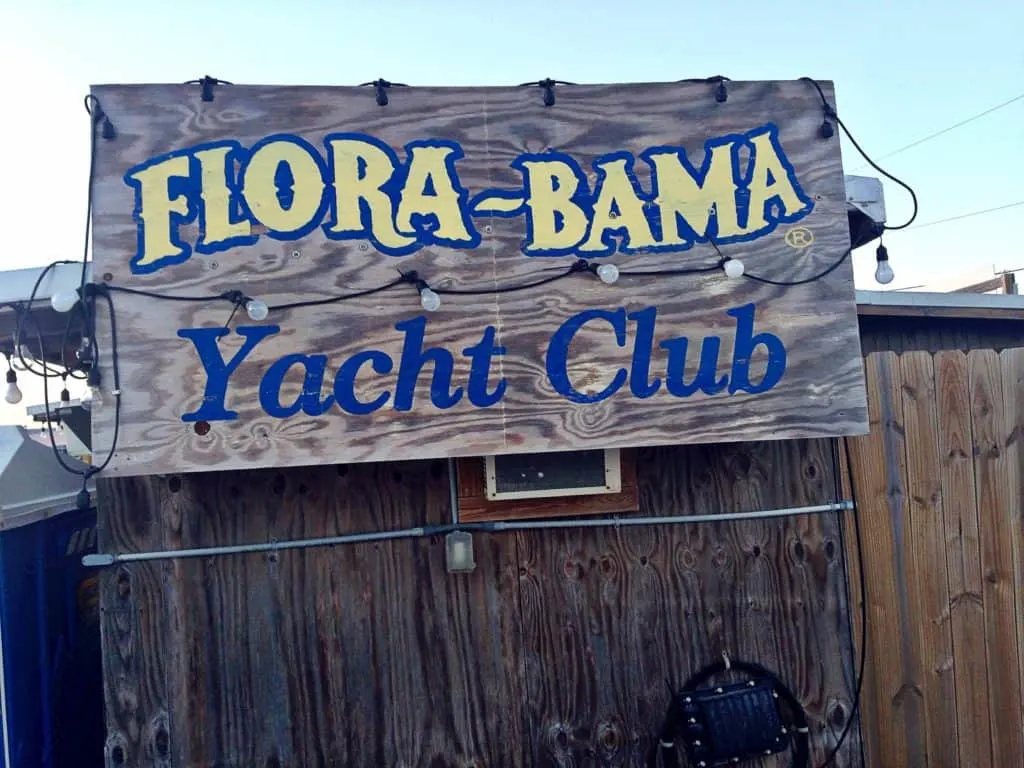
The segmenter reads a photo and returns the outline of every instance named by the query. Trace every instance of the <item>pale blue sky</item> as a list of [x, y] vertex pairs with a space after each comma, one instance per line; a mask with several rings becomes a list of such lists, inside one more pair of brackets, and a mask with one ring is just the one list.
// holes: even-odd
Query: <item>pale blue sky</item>
[[[805, 75], [836, 81], [838, 111], [866, 149], [878, 157], [1024, 92], [1024, 3], [1015, 0], [963, 3], [917, 0], [874, 0], [818, 2], [731, 0], [698, 3], [647, 1], [634, 5], [596, 0], [520, 0], [506, 5], [450, 0], [428, 3], [408, 0], [272, 2], [52, 0], [0, 10], [0, 53], [4, 82], [2, 219], [4, 236], [3, 268], [42, 264], [56, 258], [76, 258], [80, 252], [87, 160], [87, 126], [81, 103], [90, 83], [177, 82], [209, 74], [239, 83], [353, 84], [381, 77], [412, 84], [473, 85], [516, 83], [548, 77], [580, 82], [671, 80], [720, 74], [736, 79], [787, 79]], [[920, 200], [919, 224], [1024, 200], [1024, 99], [921, 146], [886, 158], [882, 165], [915, 186]], [[996, 213], [889, 235], [886, 240], [897, 278], [890, 288], [913, 285], [975, 266], [1024, 267], [1024, 250], [1020, 243], [1024, 205]], [[874, 246], [854, 254], [858, 287], [873, 288]], [[889, 182], [885, 185], [891, 223], [899, 223], [909, 211], [907, 194]], [[849, 145], [844, 143], [845, 170], [869, 174]]]

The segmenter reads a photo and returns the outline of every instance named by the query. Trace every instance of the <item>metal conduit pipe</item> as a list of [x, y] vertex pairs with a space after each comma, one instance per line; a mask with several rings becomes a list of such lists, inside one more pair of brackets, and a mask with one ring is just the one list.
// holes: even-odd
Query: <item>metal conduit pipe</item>
[[405, 539], [441, 536], [456, 531], [496, 533], [523, 530], [645, 526], [650, 525], [683, 524], [749, 520], [846, 511], [854, 509], [853, 502], [849, 500], [818, 505], [718, 514], [546, 520], [459, 523], [425, 526], [387, 531], [358, 533], [328, 537], [175, 550], [128, 553], [100, 553], [83, 556], [82, 561], [86, 567], [105, 567], [119, 563], [273, 552], [284, 550]]

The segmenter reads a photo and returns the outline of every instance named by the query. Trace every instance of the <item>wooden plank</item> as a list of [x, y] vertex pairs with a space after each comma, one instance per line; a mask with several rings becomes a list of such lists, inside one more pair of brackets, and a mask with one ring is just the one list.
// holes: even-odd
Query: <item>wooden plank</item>
[[491, 501], [486, 497], [485, 464], [483, 457], [457, 459], [459, 519], [466, 522], [564, 517], [586, 515], [602, 515], [635, 512], [639, 509], [639, 493], [636, 481], [635, 450], [621, 451], [620, 459], [622, 490], [618, 493], [512, 500]]
[[923, 701], [925, 755], [922, 766], [957, 765], [957, 725], [955, 671], [946, 558], [947, 554], [938, 439], [937, 397], [934, 358], [928, 352], [909, 352], [899, 358], [907, 457], [907, 494], [909, 501], [909, 519], [904, 542], [910, 573], [916, 583], [916, 593], [910, 603], [914, 608], [910, 626], [904, 629], [918, 648], [920, 691]]
[[906, 457], [899, 359], [893, 352], [875, 352], [865, 360], [871, 434], [849, 441], [863, 536], [869, 621], [868, 644], [872, 667], [871, 684], [864, 692], [866, 714], [877, 721], [877, 744], [870, 749], [875, 766], [923, 765], [924, 734], [917, 650], [913, 641], [915, 612], [911, 600], [916, 591], [908, 558], [906, 478]]
[[993, 765], [988, 701], [990, 695], [985, 643], [985, 620], [982, 591], [979, 528], [971, 431], [971, 404], [967, 355], [958, 351], [943, 351], [934, 355], [937, 382], [942, 495], [945, 522], [952, 633], [956, 674], [955, 681], [957, 702], [959, 766], [985, 768]]
[[[174, 620], [140, 627], [131, 637], [135, 653], [132, 667], [105, 666], [109, 688], [123, 675], [121, 687], [147, 685], [157, 673], [168, 676], [174, 695], [168, 765], [281, 766], [292, 765], [407, 766], [525, 764], [515, 750], [525, 749], [519, 678], [517, 572], [512, 537], [474, 535], [476, 571], [457, 575], [446, 573], [443, 540], [393, 541], [255, 555], [224, 556], [168, 563], [165, 590]], [[149, 500], [121, 492], [110, 500], [109, 517], [126, 529], [173, 529], [171, 545], [187, 547], [302, 538], [439, 523], [449, 517], [447, 472], [442, 461], [329, 467], [287, 472], [247, 471], [146, 479], [118, 478], [106, 481], [109, 488], [161, 489]], [[165, 699], [148, 695], [134, 699], [138, 722], [149, 721]], [[120, 717], [116, 733], [128, 732]]]
[[[858, 546], [854, 516], [863, 514], [861, 504], [857, 503], [856, 508], [843, 518], [842, 526], [844, 557], [847, 564], [847, 583], [854, 665], [853, 674], [857, 674], [860, 665], [862, 645], [870, 639], [871, 631], [870, 625], [866, 627], [868, 638], [864, 637], [864, 627], [861, 620], [861, 608], [866, 596], [861, 588], [861, 570], [865, 563], [863, 549]], [[858, 717], [861, 736], [864, 765], [870, 768], [881, 765], [879, 757], [880, 739], [879, 732], [881, 724], [875, 714], [874, 693], [876, 688], [874, 667], [872, 661], [872, 648], [868, 647], [865, 653], [862, 674], [861, 694], [858, 704]], [[854, 467], [852, 439], [844, 438], [839, 448], [841, 488], [843, 498], [858, 501], [862, 474], [855, 469], [856, 483], [851, 479], [849, 468]], [[848, 451], [850, 456], [849, 466], [846, 461]], [[864, 580], [868, 576], [864, 567]], [[863, 530], [863, 519], [860, 524]]]
[[[172, 755], [168, 746], [178, 734], [178, 729], [170, 726], [169, 709], [174, 703], [169, 694], [166, 658], [173, 643], [163, 589], [163, 568], [157, 563], [135, 563], [103, 571], [100, 578], [101, 629], [107, 735], [106, 752], [109, 765], [145, 765], [157, 768], [170, 768]], [[163, 540], [161, 526], [152, 518], [116, 514], [115, 510], [142, 510], [154, 508], [156, 501], [152, 484], [145, 480], [125, 479], [116, 484], [101, 479], [98, 485], [98, 551], [144, 551], [161, 548]]]
[[985, 646], [989, 684], [988, 703], [994, 766], [1018, 764], [1024, 757], [1024, 720], [1018, 662], [1018, 636], [1021, 626], [1017, 623], [1013, 547], [1013, 530], [1018, 521], [1009, 516], [1010, 507], [1009, 496], [1016, 491], [1008, 482], [1006, 448], [1010, 435], [1006, 427], [999, 355], [993, 350], [977, 349], [969, 353], [970, 396], [977, 504], [980, 530], [983, 608], [985, 620]]
[[[531, 747], [528, 765], [640, 765], [669, 703], [665, 680], [679, 687], [692, 672], [728, 651], [732, 658], [755, 660], [777, 670], [808, 709], [815, 766], [825, 760], [852, 709], [853, 672], [839, 518], [835, 515], [815, 515], [785, 519], [599, 530], [518, 532], [527, 723]], [[638, 463], [643, 514], [706, 514], [793, 504], [815, 504], [835, 498], [829, 445], [822, 440], [642, 450]], [[855, 724], [834, 765], [859, 765], [860, 735]]]
[[[866, 430], [866, 407], [850, 260], [819, 280], [787, 288], [723, 275], [718, 251], [743, 261], [749, 274], [782, 281], [810, 278], [845, 256], [849, 235], [839, 141], [821, 138], [821, 101], [806, 81], [732, 82], [724, 105], [705, 82], [559, 86], [555, 105], [544, 106], [540, 88], [392, 88], [387, 106], [378, 106], [373, 88], [223, 86], [209, 103], [190, 85], [109, 85], [92, 89], [118, 136], [97, 143], [94, 215], [94, 275], [109, 286], [212, 300], [192, 303], [114, 292], [121, 380], [119, 443], [112, 447], [114, 407], [95, 409], [93, 425], [97, 459], [114, 450], [107, 474], [123, 475], [633, 446], [857, 434]], [[414, 282], [348, 301], [285, 310], [282, 305], [378, 288], [411, 271], [438, 290], [486, 291], [523, 285], [569, 268], [578, 257], [612, 260], [623, 272], [614, 286], [584, 272], [524, 292], [446, 295], [438, 311], [422, 311]], [[113, 403], [113, 321], [102, 298], [97, 301], [99, 357], [107, 401]], [[559, 219], [544, 207], [559, 196], [538, 182], [549, 172], [565, 171], [558, 190], [583, 189]], [[235, 290], [274, 306], [266, 320], [251, 320], [220, 298]], [[496, 215], [479, 201], [508, 203], [529, 196], [512, 216]], [[699, 274], [650, 277], [628, 271], [711, 268]], [[682, 150], [694, 167], [713, 163], [698, 182], [680, 160]], [[392, 179], [386, 192], [366, 192], [378, 172]], [[671, 147], [659, 162], [642, 156], [651, 147]], [[770, 178], [772, 201], [766, 204], [757, 179]], [[689, 391], [700, 369], [703, 388]], [[737, 198], [743, 215], [731, 224]]]
[[1006, 517], [1010, 522], [1009, 534], [1012, 542], [1014, 591], [1016, 598], [1016, 615], [1018, 670], [1021, 698], [1024, 699], [1024, 450], [1020, 447], [1024, 436], [1024, 346], [1002, 350], [1000, 357], [1002, 381], [1005, 446], [1005, 467], [1007, 475]]

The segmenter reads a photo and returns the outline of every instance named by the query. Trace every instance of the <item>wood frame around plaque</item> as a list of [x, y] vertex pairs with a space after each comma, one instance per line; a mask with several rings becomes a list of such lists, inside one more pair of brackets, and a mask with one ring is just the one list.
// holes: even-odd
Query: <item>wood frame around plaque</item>
[[491, 501], [486, 496], [485, 460], [483, 456], [456, 459], [459, 520], [465, 522], [487, 522], [491, 521], [565, 517], [622, 513], [634, 513], [639, 511], [639, 496], [636, 474], [636, 451], [631, 449], [625, 449], [620, 452], [620, 465], [622, 489], [619, 493]]

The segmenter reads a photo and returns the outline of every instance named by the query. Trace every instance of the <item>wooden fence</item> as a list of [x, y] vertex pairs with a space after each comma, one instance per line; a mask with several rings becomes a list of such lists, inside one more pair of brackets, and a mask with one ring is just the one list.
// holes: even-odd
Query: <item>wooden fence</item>
[[[868, 611], [868, 661], [862, 701], [862, 739], [870, 768], [958, 766], [965, 768], [1024, 766], [1024, 533], [1021, 478], [1024, 453], [1019, 446], [1024, 418], [1024, 348], [1002, 350], [873, 352], [866, 359], [872, 434], [849, 442], [862, 525]], [[853, 535], [846, 535], [850, 563], [856, 563]], [[860, 600], [857, 578], [851, 578], [854, 608]]]

